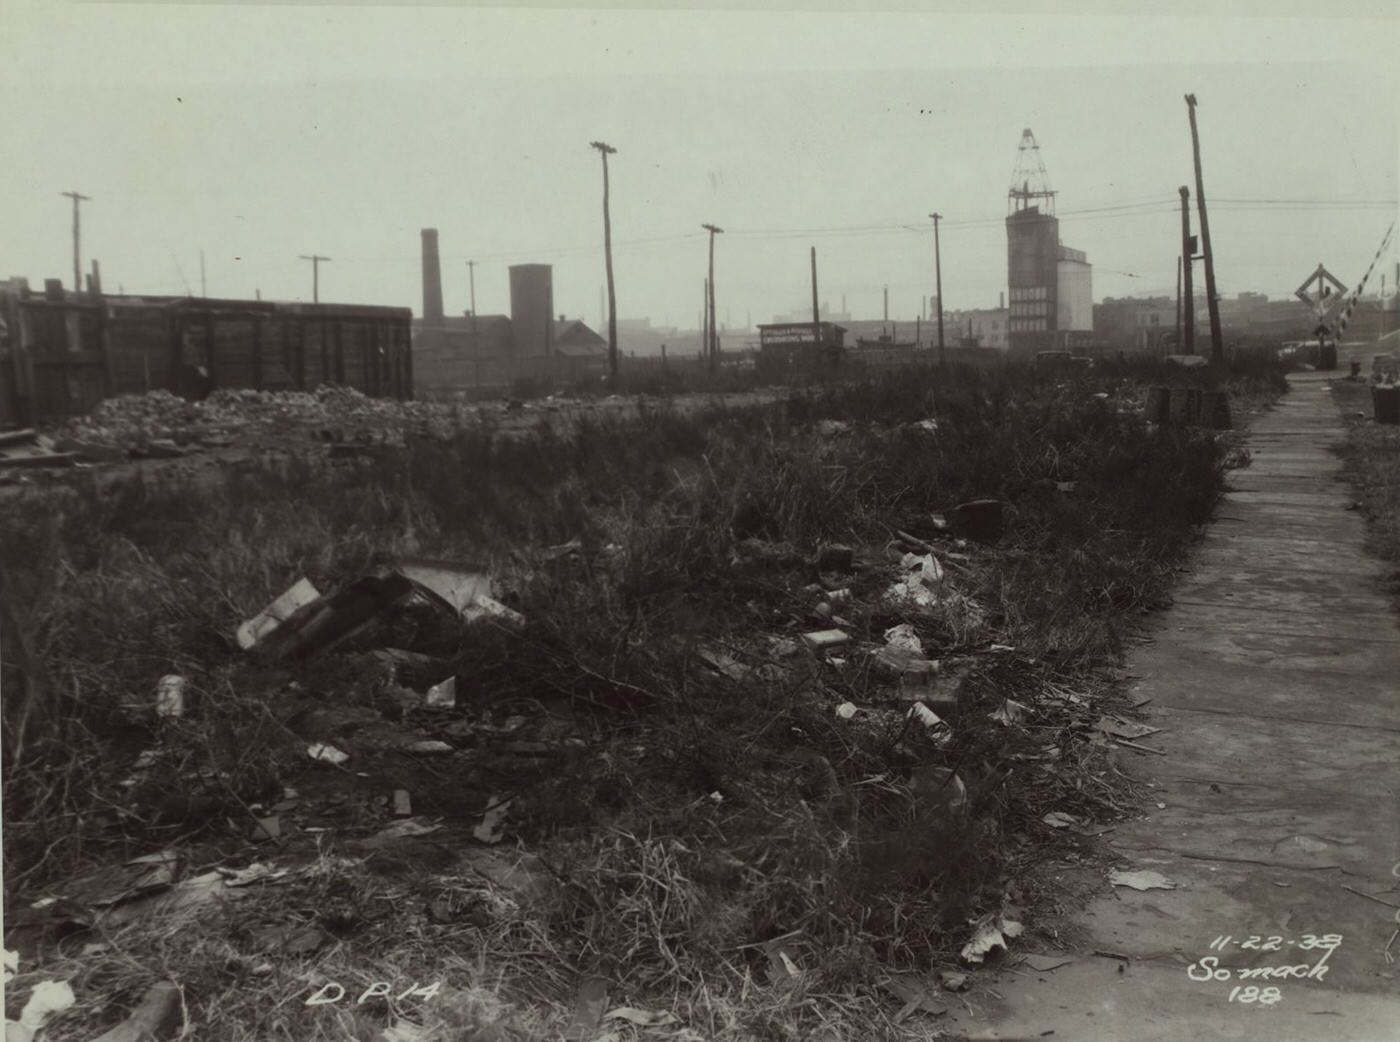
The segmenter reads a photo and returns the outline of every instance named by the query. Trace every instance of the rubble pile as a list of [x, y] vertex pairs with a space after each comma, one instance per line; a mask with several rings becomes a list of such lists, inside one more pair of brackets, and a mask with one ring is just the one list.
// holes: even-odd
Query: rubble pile
[[229, 437], [250, 432], [305, 432], [324, 440], [393, 440], [405, 430], [435, 434], [452, 421], [451, 407], [442, 404], [370, 397], [352, 388], [324, 386], [314, 392], [220, 389], [201, 401], [190, 401], [163, 390], [106, 399], [91, 414], [69, 421], [59, 431], [63, 436], [90, 444], [138, 450], [153, 441], [173, 441], [181, 444], [200, 443], [217, 446]]

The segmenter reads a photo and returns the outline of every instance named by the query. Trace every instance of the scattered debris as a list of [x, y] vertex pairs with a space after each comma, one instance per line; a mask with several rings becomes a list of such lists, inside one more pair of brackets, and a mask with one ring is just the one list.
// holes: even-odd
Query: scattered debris
[[320, 598], [320, 593], [307, 579], [302, 578], [256, 615], [242, 624], [237, 631], [237, 642], [244, 651], [253, 649], [300, 609]]
[[1161, 729], [1122, 720], [1116, 717], [1104, 717], [1098, 721], [1097, 728], [1111, 737], [1125, 739], [1136, 739], [1159, 733]]
[[393, 799], [393, 812], [396, 817], [408, 817], [412, 815], [411, 802], [411, 798], [409, 792], [402, 789], [394, 790]]
[[526, 621], [524, 616], [489, 596], [481, 595], [466, 611], [463, 616], [469, 621], [475, 622], [486, 619], [496, 620], [506, 624], [519, 627], [524, 625]]
[[1083, 826], [1083, 819], [1063, 812], [1056, 811], [1048, 813], [1042, 818], [1043, 822], [1053, 828], [1060, 829]]
[[953, 971], [942, 971], [940, 975], [940, 983], [944, 990], [952, 992], [959, 992], [967, 990], [970, 985], [970, 979], [967, 973]]
[[140, 1004], [125, 1021], [96, 1038], [92, 1042], [158, 1042], [179, 1034], [184, 1022], [182, 997], [179, 987], [171, 981], [162, 981], [149, 989]]
[[999, 913], [990, 913], [973, 922], [974, 930], [972, 939], [961, 950], [962, 960], [975, 964], [981, 963], [992, 950], [998, 947], [1007, 950], [1006, 939], [1019, 936], [1023, 929], [1022, 924], [1014, 920], [1005, 918]]
[[348, 754], [331, 745], [324, 743], [316, 743], [308, 746], [307, 751], [308, 756], [314, 760], [329, 763], [333, 765], [339, 765], [345, 763], [349, 758]]
[[386, 846], [401, 840], [430, 834], [441, 830], [443, 826], [439, 823], [422, 821], [416, 818], [409, 818], [389, 825], [365, 841], [365, 846], [373, 848]]
[[432, 708], [451, 708], [455, 706], [456, 700], [457, 677], [454, 675], [434, 685], [426, 692], [425, 705]]
[[158, 681], [156, 699], [156, 714], [160, 717], [181, 717], [184, 712], [184, 695], [187, 681], [184, 677], [177, 675], [166, 675]]
[[990, 718], [994, 721], [1008, 726], [1014, 723], [1022, 722], [1025, 718], [1028, 711], [1025, 705], [1007, 698], [999, 707], [990, 714]]
[[944, 721], [932, 710], [922, 702], [917, 702], [911, 708], [908, 715], [930, 728], [945, 726]]
[[76, 998], [69, 983], [65, 981], [45, 980], [34, 985], [18, 1021], [5, 1021], [5, 1042], [30, 1042], [45, 1026], [49, 1018], [70, 1008], [75, 1004]]
[[842, 646], [850, 642], [850, 636], [844, 631], [837, 629], [827, 629], [803, 634], [802, 639], [811, 650], [822, 651]]
[[503, 823], [513, 798], [508, 799], [490, 804], [484, 812], [481, 822], [473, 828], [473, 836], [481, 842], [489, 844], [499, 843], [504, 838]]
[[1152, 870], [1126, 871], [1115, 869], [1108, 874], [1111, 885], [1126, 887], [1140, 891], [1155, 889], [1171, 890], [1176, 888], [1176, 884], [1160, 873]]
[[918, 607], [929, 607], [938, 603], [938, 587], [944, 577], [943, 569], [930, 552], [920, 555], [906, 553], [900, 563], [905, 573], [904, 578], [891, 585], [886, 592], [886, 598], [896, 602], [906, 602]]
[[424, 739], [409, 744], [403, 747], [405, 752], [421, 755], [449, 755], [456, 751], [455, 747], [443, 741], [435, 739]]
[[858, 709], [852, 702], [844, 702], [836, 708], [836, 714], [840, 719], [847, 720], [851, 720], [856, 714]]
[[113, 907], [102, 913], [97, 921], [106, 927], [115, 927], [131, 921], [157, 916], [172, 916], [178, 913], [196, 911], [221, 900], [230, 900], [246, 896], [246, 892], [239, 888], [229, 889], [223, 876], [218, 870], [210, 871], [187, 878], [171, 887]]
[[71, 466], [76, 462], [77, 456], [74, 452], [56, 451], [57, 447], [51, 439], [28, 428], [19, 430], [0, 433], [0, 469], [26, 467]]
[[400, 562], [397, 572], [420, 587], [430, 591], [459, 614], [464, 614], [483, 596], [488, 597], [492, 594], [491, 579], [479, 566], [458, 565], [450, 562], [422, 559], [413, 559]]
[[1043, 954], [1028, 954], [1021, 959], [1021, 963], [1038, 972], [1049, 972], [1070, 964], [1074, 961], [1072, 957]]
[[250, 832], [250, 839], [255, 843], [274, 841], [281, 837], [281, 824], [279, 816], [273, 815], [272, 816], [256, 818]]
[[915, 683], [921, 680], [925, 680], [939, 673], [941, 667], [939, 661], [926, 658], [922, 651], [894, 645], [886, 645], [874, 651], [871, 655], [871, 663], [879, 672], [906, 683]]
[[885, 631], [884, 638], [887, 646], [922, 654], [923, 650], [922, 642], [912, 626], [907, 623], [902, 623]]

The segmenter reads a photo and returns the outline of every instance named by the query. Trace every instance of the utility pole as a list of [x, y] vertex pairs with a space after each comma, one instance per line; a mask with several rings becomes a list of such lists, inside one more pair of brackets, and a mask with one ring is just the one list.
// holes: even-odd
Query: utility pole
[[1197, 102], [1195, 94], [1187, 94], [1185, 98], [1188, 108], [1192, 140], [1201, 240], [1204, 257], [1207, 301], [1212, 345], [1212, 364], [1224, 363], [1223, 342], [1213, 261], [1213, 255], [1208, 223], [1206, 200], [1204, 195], [1201, 159], [1195, 109]]
[[1179, 253], [1177, 270], [1175, 328], [1175, 343], [1180, 351], [1182, 345], [1182, 282], [1183, 258]]
[[710, 340], [707, 344], [707, 351], [711, 368], [717, 367], [719, 359], [718, 342], [716, 331], [716, 321], [714, 265], [715, 236], [724, 230], [713, 224], [703, 224], [702, 228], [709, 232], [709, 270], [707, 286], [707, 310]]
[[469, 281], [470, 301], [472, 320], [472, 345], [473, 355], [479, 359], [479, 347], [476, 303], [475, 299], [474, 276], [475, 261], [470, 260], [466, 262], [469, 270]]
[[200, 255], [201, 266], [200, 270], [201, 278], [201, 297], [207, 299], [207, 288], [205, 264], [205, 252], [201, 248]]
[[300, 255], [300, 259], [310, 261], [313, 265], [313, 303], [319, 303], [319, 265], [323, 262], [331, 261], [330, 257], [315, 254], [311, 255]]
[[701, 341], [699, 355], [700, 359], [708, 359], [710, 341], [709, 320], [710, 283], [707, 277], [703, 280], [702, 293], [702, 306], [700, 327]]
[[818, 299], [818, 289], [816, 255], [815, 247], [810, 247], [813, 325], [814, 351], [819, 349], [820, 341], [820, 315]]
[[1184, 354], [1195, 354], [1193, 274], [1192, 270], [1196, 243], [1190, 233], [1189, 188], [1182, 185], [1179, 189], [1181, 200], [1182, 239], [1180, 267], [1179, 308], [1184, 324], [1184, 347], [1178, 330], [1178, 345]]
[[944, 312], [941, 289], [941, 253], [939, 237], [939, 223], [942, 215], [936, 212], [929, 215], [934, 220], [935, 242], [936, 300], [939, 356], [939, 363], [941, 368], [946, 368], [946, 355], [944, 335]]
[[605, 256], [608, 298], [608, 326], [609, 364], [610, 372], [613, 377], [617, 377], [619, 366], [617, 344], [616, 311], [610, 223], [610, 192], [608, 168], [608, 156], [616, 153], [616, 149], [604, 142], [594, 140], [590, 145], [601, 153], [602, 161], [604, 190], [603, 199], [605, 241]]
[[81, 292], [80, 271], [80, 217], [79, 210], [81, 201], [91, 201], [91, 198], [74, 191], [59, 193], [65, 197], [71, 198], [73, 203], [73, 221], [72, 225], [73, 249], [73, 290], [76, 295]]

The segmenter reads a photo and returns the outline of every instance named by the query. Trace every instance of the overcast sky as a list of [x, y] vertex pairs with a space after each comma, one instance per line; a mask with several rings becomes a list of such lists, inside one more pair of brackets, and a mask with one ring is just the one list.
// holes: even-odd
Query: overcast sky
[[554, 264], [556, 309], [598, 324], [603, 271], [599, 138], [612, 144], [612, 207], [619, 316], [693, 327], [699, 312], [706, 259], [705, 222], [718, 223], [717, 292], [720, 322], [762, 321], [810, 303], [808, 247], [817, 246], [822, 298], [861, 317], [879, 318], [887, 285], [892, 317], [911, 320], [933, 288], [932, 210], [941, 211], [944, 296], [950, 308], [994, 306], [1006, 285], [1005, 202], [1023, 128], [1032, 127], [1057, 196], [1062, 239], [1094, 264], [1094, 298], [1175, 291], [1180, 185], [1194, 186], [1185, 93], [1195, 92], [1220, 292], [1288, 295], [1320, 261], [1349, 285], [1360, 279], [1397, 211], [1400, 17], [1332, 13], [1323, 18], [1010, 14], [994, 1], [978, 16], [916, 12], [587, 10], [325, 5], [41, 4], [0, 0], [0, 79], [5, 97], [0, 149], [0, 275], [72, 278], [70, 188], [93, 197], [83, 208], [83, 262], [99, 257], [107, 289], [166, 294], [199, 293], [201, 248], [210, 296], [310, 299], [312, 270], [299, 254], [322, 253], [321, 299], [421, 307], [419, 229], [440, 229], [447, 312], [468, 308], [467, 260], [474, 259], [480, 312], [508, 311], [507, 265], [531, 261]]

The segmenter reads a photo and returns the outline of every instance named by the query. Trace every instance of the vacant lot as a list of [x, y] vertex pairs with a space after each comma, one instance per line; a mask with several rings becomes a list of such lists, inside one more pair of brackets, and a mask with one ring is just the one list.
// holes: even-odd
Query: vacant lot
[[[635, 417], [586, 416], [507, 438], [486, 422], [400, 435], [372, 461], [253, 460], [205, 475], [198, 488], [142, 481], [19, 493], [0, 520], [6, 630], [5, 896], [9, 944], [22, 958], [8, 1014], [39, 980], [69, 980], [78, 1003], [54, 1022], [50, 1038], [86, 1039], [121, 1019], [154, 982], [175, 980], [196, 1033], [232, 1039], [555, 1038], [577, 1016], [581, 1038], [895, 1038], [957, 997], [906, 973], [966, 967], [1005, 940], [1031, 950], [1056, 930], [1057, 873], [1094, 863], [1093, 833], [1133, 807], [1118, 757], [1138, 755], [1114, 697], [1114, 667], [1140, 616], [1167, 603], [1174, 573], [1219, 496], [1234, 437], [1143, 422], [1142, 391], [1161, 374], [1128, 368], [1055, 376], [1020, 370], [920, 374], [803, 393], [769, 404], [682, 412], [652, 404]], [[474, 620], [404, 608], [331, 650], [282, 660], [246, 652], [232, 638], [238, 625], [303, 576], [324, 593], [420, 557], [456, 561], [491, 577], [493, 596], [521, 616]], [[1237, 420], [1279, 393], [1281, 377], [1264, 369], [1229, 376]], [[167, 674], [185, 677], [184, 715], [156, 716], [156, 684]], [[424, 694], [446, 680], [456, 686], [451, 704]], [[1001, 504], [988, 515], [954, 508], [977, 499]], [[836, 630], [829, 648], [803, 635]]]

